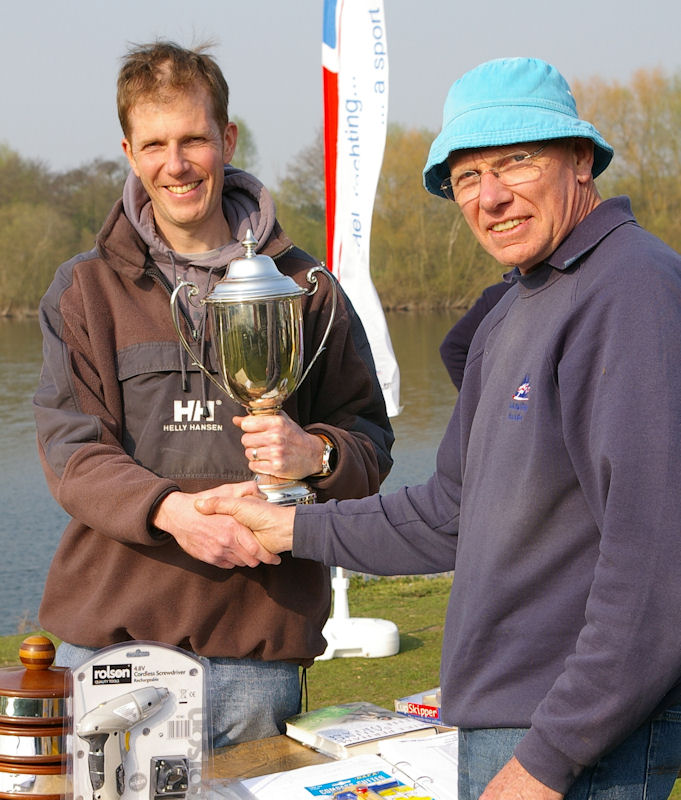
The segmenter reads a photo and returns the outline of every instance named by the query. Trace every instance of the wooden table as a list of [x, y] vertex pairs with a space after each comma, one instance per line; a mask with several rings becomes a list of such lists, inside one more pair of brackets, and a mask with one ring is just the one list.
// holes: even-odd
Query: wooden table
[[212, 774], [214, 778], [223, 780], [249, 778], [276, 772], [285, 771], [311, 765], [325, 763], [333, 760], [284, 735], [280, 735], [221, 748], [215, 752]]

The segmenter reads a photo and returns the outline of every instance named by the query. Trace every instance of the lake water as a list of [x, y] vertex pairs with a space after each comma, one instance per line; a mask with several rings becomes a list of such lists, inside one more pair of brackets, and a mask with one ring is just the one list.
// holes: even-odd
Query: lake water
[[[0, 445], [0, 538], [3, 553], [0, 562], [0, 636], [37, 627], [37, 612], [48, 566], [68, 517], [49, 494], [36, 451], [31, 399], [38, 380], [41, 362], [41, 338], [37, 320], [12, 321], [0, 320], [0, 418], [3, 427]], [[403, 485], [423, 482], [434, 468], [436, 450], [451, 413], [456, 393], [439, 358], [438, 346], [456, 315], [441, 313], [390, 313], [388, 319], [393, 345], [400, 366], [402, 414], [392, 420], [396, 436], [393, 454], [395, 464], [381, 491], [389, 492]]]

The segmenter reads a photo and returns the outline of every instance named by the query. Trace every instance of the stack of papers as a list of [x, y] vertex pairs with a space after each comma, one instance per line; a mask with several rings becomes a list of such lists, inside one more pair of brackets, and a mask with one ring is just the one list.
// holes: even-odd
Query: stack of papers
[[418, 739], [394, 739], [383, 742], [379, 751], [380, 755], [419, 786], [428, 789], [437, 800], [457, 800], [458, 796], [457, 786], [458, 764], [458, 730], [452, 730], [433, 737]]
[[[307, 800], [324, 797], [346, 800], [356, 797], [355, 790], [361, 787], [369, 787], [378, 797], [409, 798], [416, 800], [457, 800], [458, 731], [453, 731], [419, 739], [387, 739], [381, 746], [380, 755], [368, 754], [244, 780], [242, 787], [258, 800]], [[249, 796], [234, 794], [235, 798]]]

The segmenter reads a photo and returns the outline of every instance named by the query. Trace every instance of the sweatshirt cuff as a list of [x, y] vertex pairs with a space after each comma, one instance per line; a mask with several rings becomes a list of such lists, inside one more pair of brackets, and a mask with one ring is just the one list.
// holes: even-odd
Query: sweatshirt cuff
[[153, 517], [158, 506], [169, 494], [180, 490], [178, 486], [170, 486], [165, 489], [155, 500], [151, 507], [147, 516], [147, 529], [151, 538], [156, 542], [163, 543], [172, 538], [170, 534], [152, 524], [151, 520]]
[[319, 535], [322, 522], [321, 517], [324, 513], [324, 504], [319, 505], [311, 504], [301, 504], [296, 507], [293, 532], [292, 555], [297, 558], [304, 558], [322, 561], [322, 541], [323, 537]]
[[547, 743], [534, 728], [530, 728], [528, 732], [515, 748], [514, 755], [523, 767], [535, 778], [550, 788], [561, 793], [565, 794], [585, 767], [567, 758], [565, 754]]

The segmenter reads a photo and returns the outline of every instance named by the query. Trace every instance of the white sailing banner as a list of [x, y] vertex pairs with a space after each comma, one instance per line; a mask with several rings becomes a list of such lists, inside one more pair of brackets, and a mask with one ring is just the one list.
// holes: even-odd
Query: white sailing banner
[[389, 415], [396, 416], [399, 412], [399, 373], [384, 313], [370, 274], [370, 244], [372, 217], [376, 192], [385, 146], [388, 106], [388, 57], [383, 0], [325, 0], [322, 60], [324, 81], [327, 236], [327, 264], [350, 298], [366, 330]]

